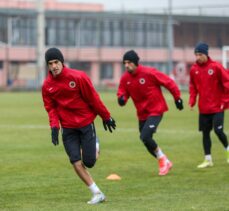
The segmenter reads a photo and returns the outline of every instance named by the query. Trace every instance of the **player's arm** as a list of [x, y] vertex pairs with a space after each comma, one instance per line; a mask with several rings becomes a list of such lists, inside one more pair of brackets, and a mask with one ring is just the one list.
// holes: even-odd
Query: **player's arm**
[[57, 114], [55, 102], [53, 102], [53, 101], [46, 90], [45, 86], [43, 86], [42, 89], [42, 95], [44, 106], [48, 114], [49, 118], [50, 127], [55, 127], [59, 128], [60, 127], [59, 124], [59, 119]]
[[127, 102], [128, 101], [129, 95], [126, 89], [125, 84], [123, 79], [121, 79], [120, 82], [117, 93], [118, 103], [120, 106], [124, 106]]
[[56, 109], [55, 104], [51, 98], [48, 94], [44, 85], [42, 88], [42, 95], [44, 106], [48, 114], [50, 127], [51, 127], [51, 138], [52, 142], [54, 145], [58, 145], [59, 143], [58, 134], [59, 136], [59, 128], [60, 128], [59, 124], [59, 120]]
[[80, 86], [81, 93], [84, 100], [89, 104], [93, 111], [101, 117], [103, 121], [103, 125], [105, 130], [109, 129], [108, 130], [111, 132], [112, 132], [112, 130], [116, 128], [116, 124], [114, 119], [111, 117], [110, 113], [100, 98], [91, 81], [88, 76], [83, 74], [81, 78], [78, 82]]
[[161, 86], [163, 86], [170, 91], [171, 94], [173, 95], [175, 103], [177, 109], [182, 110], [183, 108], [183, 100], [181, 98], [181, 93], [179, 89], [174, 80], [173, 80], [165, 74], [161, 72], [156, 70], [152, 76], [153, 80]]
[[198, 92], [196, 87], [194, 81], [191, 70], [190, 72], [190, 76], [189, 89], [189, 105], [191, 109], [194, 107], [196, 103], [196, 99]]
[[219, 64], [220, 66], [219, 65], [221, 77], [221, 83], [223, 87], [223, 95], [221, 104], [221, 108], [222, 110], [227, 109], [229, 109], [229, 70], [226, 70], [223, 66]]

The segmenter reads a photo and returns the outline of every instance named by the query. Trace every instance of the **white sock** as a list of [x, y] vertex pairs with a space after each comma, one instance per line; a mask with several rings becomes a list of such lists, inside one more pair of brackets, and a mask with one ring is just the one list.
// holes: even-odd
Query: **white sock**
[[229, 144], [226, 148], [226, 151], [229, 151]]
[[92, 194], [96, 194], [101, 192], [97, 185], [94, 183], [89, 186], [88, 187], [92, 193]]
[[100, 148], [99, 141], [98, 137], [96, 137], [96, 151], [99, 152]]
[[96, 151], [99, 152], [100, 151], [99, 148], [99, 143], [96, 143]]
[[155, 151], [155, 153], [156, 155], [158, 159], [159, 159], [164, 156], [164, 154], [160, 148], [159, 147], [157, 151]]
[[205, 160], [212, 161], [212, 159], [211, 155], [205, 155]]

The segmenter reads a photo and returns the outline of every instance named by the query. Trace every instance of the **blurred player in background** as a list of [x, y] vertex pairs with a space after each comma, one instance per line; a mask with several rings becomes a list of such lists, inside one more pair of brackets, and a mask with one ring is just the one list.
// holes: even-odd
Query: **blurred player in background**
[[196, 59], [196, 61], [191, 68], [190, 73], [190, 77], [189, 94], [190, 92], [189, 104], [192, 109], [195, 106], [197, 97], [198, 95], [199, 121], [199, 130], [202, 131], [203, 139], [202, 138], [205, 157], [203, 163], [202, 163], [196, 167], [200, 168], [204, 168], [213, 166], [213, 163], [211, 153], [211, 140], [210, 133], [213, 128], [215, 133], [223, 145], [226, 152], [227, 160], [229, 164], [229, 148], [227, 136], [224, 132], [224, 110], [229, 107], [229, 76], [228, 72], [224, 69], [222, 65], [214, 61], [209, 57], [208, 52], [208, 44], [201, 42], [196, 45], [194, 52]]
[[70, 161], [73, 166], [75, 171], [81, 180], [86, 184], [93, 194], [92, 198], [87, 204], [96, 204], [105, 201], [105, 196], [101, 191], [92, 178], [86, 168], [92, 168], [96, 162], [96, 133], [93, 121], [98, 114], [102, 119], [105, 130], [109, 129], [110, 133], [116, 126], [115, 121], [111, 117], [109, 112], [101, 100], [87, 75], [82, 71], [74, 70], [65, 66], [62, 52], [56, 48], [51, 48], [46, 51], [45, 56], [46, 63], [48, 67], [48, 75], [42, 87], [42, 93], [44, 106], [48, 114], [51, 130], [52, 143], [55, 145], [59, 144], [58, 136], [60, 127], [61, 124], [63, 142], [65, 149]]
[[143, 66], [139, 64], [139, 58], [136, 52], [131, 50], [124, 54], [123, 59], [123, 63], [125, 67], [126, 71], [122, 76], [120, 82], [117, 93], [118, 100], [119, 106], [124, 106], [127, 102], [130, 96], [133, 101], [136, 108], [139, 124], [140, 138], [151, 155], [152, 155], [158, 159], [159, 169], [159, 175], [166, 175], [172, 167], [172, 163], [163, 152], [156, 142], [153, 136], [163, 116], [163, 113], [167, 111], [168, 107], [164, 98], [162, 92], [161, 88], [164, 87], [170, 91], [174, 98], [176, 107], [180, 110], [184, 109], [182, 100], [180, 96], [180, 92], [177, 86], [173, 80], [163, 73], [154, 68]]

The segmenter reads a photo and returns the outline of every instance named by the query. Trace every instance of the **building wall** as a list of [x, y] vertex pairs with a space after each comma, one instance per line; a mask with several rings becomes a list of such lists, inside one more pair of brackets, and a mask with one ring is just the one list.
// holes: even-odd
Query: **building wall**
[[[210, 54], [216, 61], [221, 61], [221, 46], [229, 44], [229, 39], [227, 35], [229, 31], [229, 18], [217, 19], [204, 18], [183, 16], [183, 17], [173, 16], [174, 46], [172, 53], [173, 66], [172, 70], [168, 69], [169, 54], [168, 50], [167, 15], [127, 14], [122, 13], [118, 14], [101, 12], [104, 8], [100, 5], [73, 4], [61, 3], [53, 0], [45, 1], [45, 41], [46, 49], [53, 46], [60, 48], [64, 55], [66, 64], [73, 68], [83, 70], [89, 75], [96, 86], [101, 86], [116, 87], [123, 72], [122, 58], [124, 53], [128, 50], [133, 49], [139, 53], [141, 64], [154, 66], [165, 73], [170, 74], [182, 85], [187, 86], [188, 68], [194, 61], [193, 49], [196, 43], [201, 40], [210, 44]], [[37, 41], [36, 14], [35, 5], [30, 2], [23, 6], [23, 1], [11, 1], [1, 0], [0, 6], [0, 87], [39, 88], [38, 79], [39, 72], [36, 67], [37, 59], [36, 43]], [[82, 8], [87, 11], [82, 12]], [[91, 11], [93, 7], [95, 10]]]
[[[44, 8], [47, 10], [53, 10], [72, 11], [87, 11], [96, 12], [94, 11], [100, 12], [104, 10], [104, 6], [102, 4], [94, 3], [73, 3], [69, 2], [67, 3], [61, 2], [57, 0], [43, 0], [44, 4]], [[36, 8], [36, 0], [32, 1], [20, 0], [1, 0], [0, 3], [0, 8], [7, 8], [26, 9], [32, 9]]]

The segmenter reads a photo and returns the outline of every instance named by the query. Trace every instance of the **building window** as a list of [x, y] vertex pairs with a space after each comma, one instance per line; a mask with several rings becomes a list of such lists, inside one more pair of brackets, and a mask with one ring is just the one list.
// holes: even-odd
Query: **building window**
[[1, 16], [0, 17], [0, 45], [4, 44], [3, 45], [7, 43], [8, 34], [6, 33], [8, 32], [7, 27], [7, 17]]
[[50, 45], [69, 46], [75, 46], [77, 42], [76, 41], [77, 37], [76, 33], [77, 25], [79, 24], [77, 20], [67, 19], [58, 19], [54, 18], [52, 19], [48, 19], [46, 22], [46, 45]]
[[80, 26], [80, 45], [85, 46], [96, 46], [97, 43], [98, 45], [98, 36], [95, 35], [98, 33], [96, 33], [98, 29], [97, 30], [97, 25], [95, 20], [91, 19], [84, 19], [86, 20], [82, 20]]
[[164, 47], [166, 45], [165, 36], [163, 36], [165, 33], [165, 24], [162, 23], [164, 22], [156, 21], [154, 22], [148, 22], [146, 25], [146, 46], [153, 47]]
[[145, 46], [145, 30], [144, 26], [145, 27], [144, 23], [140, 22], [136, 22], [138, 23], [135, 23], [135, 27], [134, 28], [135, 32], [134, 33], [135, 37], [134, 38], [135, 42], [135, 46], [140, 47]]
[[111, 46], [112, 44], [113, 37], [112, 34], [113, 36], [112, 31], [112, 25], [113, 25], [111, 21], [106, 21], [106, 20], [102, 22], [101, 25], [101, 32], [102, 30], [101, 37], [101, 45], [104, 46]]
[[146, 28], [144, 23], [143, 22], [127, 21], [123, 23], [123, 32], [124, 46], [132, 46], [141, 47], [145, 46]]
[[167, 63], [155, 62], [143, 62], [142, 65], [147, 66], [154, 68], [155, 68], [160, 71], [164, 73], [166, 73], [168, 63], [167, 65]]
[[34, 46], [36, 43], [36, 36], [37, 38], [36, 31], [36, 20], [35, 18], [27, 17], [14, 17], [16, 18], [12, 18], [12, 31], [11, 44], [14, 45], [25, 45]]
[[112, 63], [102, 63], [101, 66], [100, 79], [113, 79], [113, 67]]
[[131, 23], [129, 22], [124, 22], [123, 25], [123, 43], [124, 41], [123, 45], [126, 46], [130, 46], [132, 45], [131, 42], [132, 39], [131, 38], [133, 33], [131, 31]]
[[114, 21], [113, 24], [113, 45], [116, 46], [121, 46], [123, 42], [122, 37], [122, 25], [120, 21]]
[[81, 70], [87, 73], [87, 74], [90, 78], [91, 67], [91, 63], [89, 62], [81, 62], [71, 61], [69, 62], [68, 63], [70, 68], [77, 69], [77, 70]]

